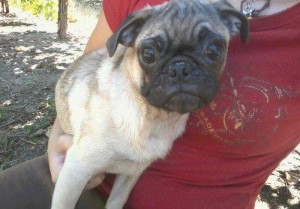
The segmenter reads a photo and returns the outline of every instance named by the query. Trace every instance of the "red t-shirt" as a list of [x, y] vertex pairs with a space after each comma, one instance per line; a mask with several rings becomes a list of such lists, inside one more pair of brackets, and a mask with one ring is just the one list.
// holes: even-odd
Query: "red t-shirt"
[[[293, 150], [300, 141], [300, 3], [281, 13], [269, 17], [259, 18], [250, 21], [250, 43], [242, 44], [238, 36], [233, 38], [230, 44], [228, 60], [225, 71], [221, 80], [221, 91], [211, 105], [190, 116], [185, 134], [175, 142], [174, 146], [166, 159], [155, 162], [145, 171], [131, 193], [125, 208], [140, 209], [218, 209], [223, 208], [238, 209], [253, 208], [256, 198], [269, 175], [288, 154]], [[147, 5], [154, 5], [164, 2], [164, 0], [103, 0], [105, 16], [111, 28], [114, 32], [128, 14]], [[111, 187], [111, 180], [108, 176], [100, 189], [106, 196], [109, 192]]]

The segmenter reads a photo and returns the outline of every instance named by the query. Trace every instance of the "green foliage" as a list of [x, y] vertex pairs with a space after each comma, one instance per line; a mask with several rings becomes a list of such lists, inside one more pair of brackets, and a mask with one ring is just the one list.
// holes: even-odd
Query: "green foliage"
[[45, 16], [43, 17], [47, 20], [55, 20], [56, 22], [58, 15], [58, 0], [12, 0], [12, 5], [19, 7], [23, 10], [27, 11], [31, 11], [33, 15], [38, 15]]

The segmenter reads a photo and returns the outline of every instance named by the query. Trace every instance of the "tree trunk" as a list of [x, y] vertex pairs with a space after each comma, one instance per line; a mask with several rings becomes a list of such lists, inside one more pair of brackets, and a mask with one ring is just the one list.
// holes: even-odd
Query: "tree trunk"
[[58, 19], [58, 39], [62, 40], [66, 40], [67, 38], [67, 25], [68, 27], [67, 18], [68, 4], [68, 0], [59, 0], [59, 4]]

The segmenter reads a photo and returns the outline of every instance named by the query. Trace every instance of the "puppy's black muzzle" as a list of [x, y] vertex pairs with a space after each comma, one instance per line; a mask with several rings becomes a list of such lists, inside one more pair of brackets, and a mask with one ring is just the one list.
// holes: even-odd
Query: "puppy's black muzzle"
[[150, 82], [146, 83], [142, 91], [143, 94], [147, 99], [149, 103], [157, 107], [162, 108], [168, 111], [175, 111], [182, 113], [192, 112], [208, 104], [214, 97], [218, 91], [219, 87], [217, 76], [211, 69], [205, 69], [205, 67], [200, 67], [195, 62], [183, 57], [179, 59], [174, 59], [165, 66], [163, 70], [156, 74], [154, 78], [150, 79]]

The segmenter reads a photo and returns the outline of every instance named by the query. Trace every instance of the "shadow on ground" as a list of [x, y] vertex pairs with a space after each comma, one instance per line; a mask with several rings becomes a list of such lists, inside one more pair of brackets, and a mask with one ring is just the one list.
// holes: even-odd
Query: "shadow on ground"
[[32, 20], [22, 19], [13, 16], [7, 17], [7, 16], [0, 18], [0, 171], [3, 169], [45, 153], [48, 139], [46, 135], [48, 127], [52, 125], [55, 117], [54, 96], [54, 87], [59, 77], [65, 68], [79, 56], [81, 55], [84, 47], [85, 41], [81, 42], [75, 37], [70, 35], [70, 40], [67, 42], [58, 42], [56, 33], [48, 29], [47, 22], [43, 26], [35, 24]]

